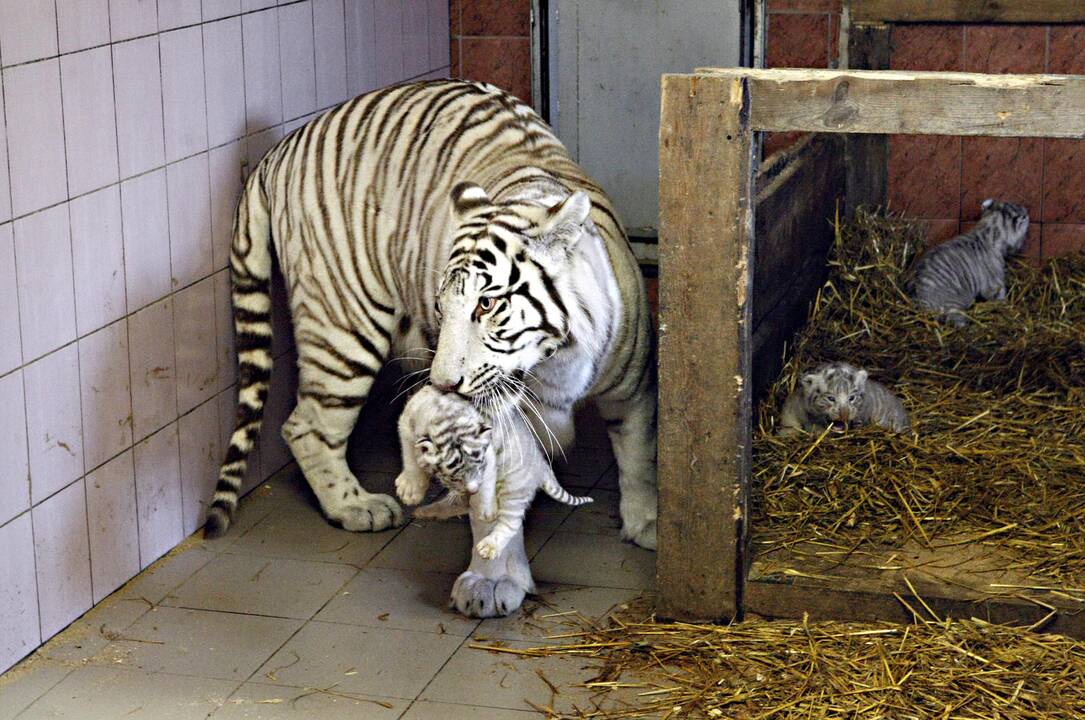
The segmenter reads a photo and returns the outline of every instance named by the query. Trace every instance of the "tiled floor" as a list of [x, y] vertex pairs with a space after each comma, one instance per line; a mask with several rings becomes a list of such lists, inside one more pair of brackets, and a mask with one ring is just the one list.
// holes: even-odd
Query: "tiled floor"
[[[527, 544], [540, 594], [514, 617], [479, 622], [446, 609], [453, 578], [465, 568], [471, 535], [465, 522], [413, 522], [401, 529], [375, 534], [354, 534], [332, 528], [323, 521], [297, 471], [282, 472], [243, 501], [238, 522], [226, 538], [211, 543], [193, 537], [0, 678], [0, 720], [143, 718], [162, 720], [267, 718], [449, 720], [509, 720], [539, 716], [530, 704], [566, 712], [593, 707], [591, 692], [574, 686], [594, 676], [592, 663], [582, 658], [554, 657], [526, 659], [470, 647], [477, 642], [499, 640], [512, 647], [530, 646], [566, 630], [561, 617], [546, 617], [572, 610], [594, 617], [640, 594], [654, 579], [654, 554], [618, 541], [616, 469], [603, 437], [587, 431], [560, 474], [565, 486], [579, 493], [590, 492], [597, 502], [575, 511], [541, 498], [529, 515]], [[398, 464], [391, 438], [383, 437], [380, 448], [362, 454], [359, 465], [367, 488], [389, 490]], [[555, 696], [547, 682], [562, 690]]]

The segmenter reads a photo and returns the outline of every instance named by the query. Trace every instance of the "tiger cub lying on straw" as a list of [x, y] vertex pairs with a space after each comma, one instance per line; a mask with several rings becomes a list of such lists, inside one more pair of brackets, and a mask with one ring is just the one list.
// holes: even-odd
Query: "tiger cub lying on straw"
[[803, 374], [799, 386], [786, 399], [781, 415], [779, 435], [788, 435], [803, 431], [821, 432], [829, 426], [838, 431], [849, 425], [856, 426], [874, 424], [894, 432], [903, 432], [909, 430], [909, 418], [901, 400], [882, 384], [869, 379], [867, 371], [842, 362], [821, 365], [814, 372]]
[[1026, 237], [1029, 221], [1028, 209], [1016, 204], [989, 199], [982, 202], [982, 218], [971, 230], [929, 250], [919, 258], [908, 289], [918, 306], [929, 311], [939, 313], [941, 320], [961, 328], [969, 322], [965, 313], [979, 298], [1002, 301], [1006, 297], [1005, 274], [1005, 258], [1020, 251]]
[[433, 519], [450, 518], [470, 512], [472, 519], [494, 524], [488, 534], [476, 544], [475, 551], [484, 559], [494, 559], [522, 528], [525, 514], [538, 489], [558, 501], [575, 507], [592, 502], [592, 498], [571, 495], [561, 487], [527, 423], [522, 418], [509, 414], [501, 418], [500, 433], [495, 433], [480, 411], [468, 400], [458, 395], [441, 393], [428, 384], [409, 400], [400, 416], [398, 427], [404, 468], [395, 481], [397, 494], [404, 503], [412, 505], [422, 501], [432, 477], [448, 489], [448, 494], [440, 500], [418, 509], [414, 517]]

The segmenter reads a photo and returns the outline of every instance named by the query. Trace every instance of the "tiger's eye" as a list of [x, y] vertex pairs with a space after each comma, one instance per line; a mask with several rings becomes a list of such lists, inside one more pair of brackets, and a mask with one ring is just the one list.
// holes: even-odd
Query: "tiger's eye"
[[484, 312], [487, 312], [493, 308], [495, 304], [494, 298], [490, 297], [483, 297], [479, 299], [478, 306], [479, 309]]

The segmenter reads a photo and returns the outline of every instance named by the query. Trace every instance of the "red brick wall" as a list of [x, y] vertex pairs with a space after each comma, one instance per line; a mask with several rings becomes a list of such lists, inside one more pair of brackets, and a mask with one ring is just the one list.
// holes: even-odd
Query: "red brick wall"
[[[1036, 257], [1048, 257], [1085, 249], [1085, 141], [1000, 138], [918, 137], [897, 136], [891, 140], [889, 168], [889, 207], [922, 220], [934, 242], [950, 238], [978, 219], [980, 202], [988, 196], [1021, 202], [1028, 208], [1033, 221], [1026, 253]], [[947, 25], [912, 25], [893, 28], [892, 69], [1010, 73], [1054, 73], [1085, 74], [1085, 26]], [[839, 0], [770, 0], [765, 64], [771, 67], [826, 67], [834, 63]], [[788, 144], [788, 137], [772, 136], [765, 144], [768, 152]]]
[[450, 0], [451, 73], [453, 77], [490, 82], [531, 103], [530, 0]]

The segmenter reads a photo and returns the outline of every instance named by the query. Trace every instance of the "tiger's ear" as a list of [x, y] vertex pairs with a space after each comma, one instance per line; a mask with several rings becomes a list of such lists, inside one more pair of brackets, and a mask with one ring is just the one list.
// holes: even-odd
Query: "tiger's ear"
[[861, 369], [856, 372], [855, 377], [855, 381], [856, 385], [861, 387], [865, 385], [868, 379], [868, 371], [864, 369]]
[[591, 200], [585, 192], [577, 191], [564, 200], [548, 209], [539, 224], [539, 243], [543, 249], [567, 252], [572, 250], [580, 238], [591, 211]]
[[989, 198], [982, 201], [981, 206], [981, 210], [986, 210], [990, 209], [995, 202], [993, 198]]
[[802, 386], [807, 389], [813, 386], [816, 379], [816, 374], [808, 373], [802, 376], [801, 382]]
[[449, 194], [452, 202], [453, 214], [458, 219], [466, 216], [476, 209], [490, 205], [491, 201], [486, 191], [479, 185], [468, 182], [461, 182], [454, 186]]

